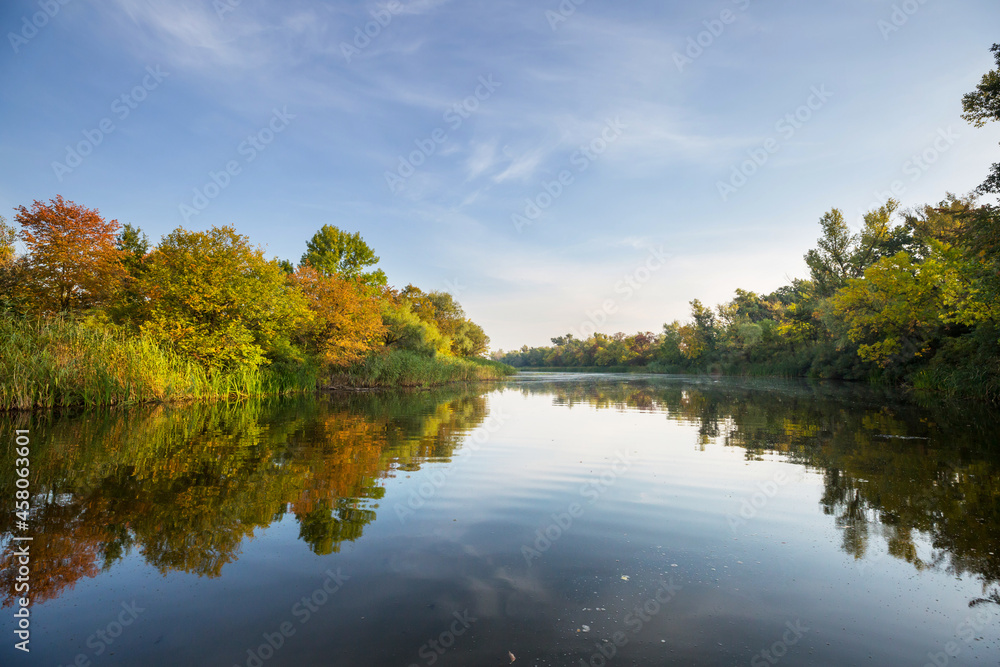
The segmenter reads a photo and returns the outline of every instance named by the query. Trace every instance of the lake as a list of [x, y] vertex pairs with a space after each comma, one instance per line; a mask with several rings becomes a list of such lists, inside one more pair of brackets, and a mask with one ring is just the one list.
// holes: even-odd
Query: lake
[[[28, 431], [30, 517], [21, 527], [12, 499], [1, 515], [4, 665], [422, 666], [519, 665], [980, 665], [1000, 662], [1000, 419], [984, 406], [911, 401], [897, 392], [864, 387], [789, 381], [602, 374], [523, 373], [502, 384], [412, 392], [330, 394], [184, 406], [159, 406], [55, 416], [0, 415], [0, 498], [16, 498], [16, 430]], [[29, 654], [15, 649], [19, 583], [30, 585]], [[19, 577], [17, 549], [29, 544], [29, 575]]]

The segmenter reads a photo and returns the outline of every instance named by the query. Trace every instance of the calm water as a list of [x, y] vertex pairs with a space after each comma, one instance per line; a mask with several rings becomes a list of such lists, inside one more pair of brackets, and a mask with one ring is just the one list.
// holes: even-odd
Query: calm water
[[[916, 405], [871, 389], [784, 382], [720, 381], [638, 376], [526, 374], [500, 387], [415, 393], [309, 397], [58, 417], [0, 417], [0, 498], [15, 498], [13, 429], [30, 429], [32, 510], [27, 531], [17, 527], [12, 500], [1, 514], [2, 665], [387, 665], [508, 665], [512, 653], [518, 665], [980, 665], [1000, 662], [1000, 421], [977, 406]], [[30, 536], [30, 655], [14, 649], [16, 565], [11, 536]]]

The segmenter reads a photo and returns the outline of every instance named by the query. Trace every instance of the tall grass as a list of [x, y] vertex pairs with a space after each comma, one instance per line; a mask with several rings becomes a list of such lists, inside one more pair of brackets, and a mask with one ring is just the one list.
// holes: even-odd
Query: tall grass
[[330, 379], [330, 384], [334, 386], [343, 385], [355, 387], [427, 387], [459, 382], [503, 379], [517, 371], [512, 367], [495, 361], [477, 358], [429, 357], [405, 350], [393, 350], [371, 356]]
[[253, 395], [315, 388], [316, 370], [308, 366], [285, 369], [258, 368], [213, 373], [198, 364], [162, 347], [147, 336], [124, 333], [113, 328], [91, 325], [67, 319], [22, 320], [0, 316], [0, 410], [130, 404]]

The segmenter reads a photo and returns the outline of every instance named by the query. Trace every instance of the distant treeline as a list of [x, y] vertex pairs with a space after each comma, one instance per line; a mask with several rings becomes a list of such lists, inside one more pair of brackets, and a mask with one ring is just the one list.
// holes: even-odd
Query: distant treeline
[[838, 209], [822, 217], [823, 237], [805, 256], [812, 276], [764, 295], [738, 289], [733, 300], [712, 309], [693, 299], [690, 321], [667, 323], [661, 333], [594, 335], [582, 341], [569, 334], [552, 339], [554, 345], [496, 354], [496, 359], [516, 367], [634, 367], [661, 372], [697, 372], [797, 376], [901, 382], [963, 394], [983, 394], [1000, 398], [1000, 209], [975, 205], [973, 199], [950, 196], [944, 203], [905, 213], [899, 225], [891, 222], [897, 206], [894, 200], [865, 216], [864, 229], [852, 235]]
[[[199, 232], [177, 228], [153, 247], [139, 228], [104, 220], [98, 212], [59, 197], [16, 209], [20, 231], [0, 220], [0, 409], [83, 404], [106, 404], [278, 392], [327, 385], [427, 385], [459, 380], [500, 378], [513, 370], [483, 358], [490, 342], [482, 328], [468, 319], [451, 294], [408, 286], [400, 291], [389, 287], [384, 272], [372, 268], [380, 260], [359, 235], [325, 225], [309, 241], [297, 267], [286, 260], [272, 259], [229, 226]], [[18, 238], [28, 247], [24, 255], [14, 252]]]
[[[661, 333], [595, 335], [581, 341], [569, 334], [552, 339], [553, 346], [498, 353], [495, 358], [516, 367], [640, 367], [655, 371], [769, 374], [899, 382], [966, 395], [981, 395], [1000, 400], [1000, 208], [980, 203], [979, 196], [1000, 194], [1000, 164], [995, 164], [988, 179], [967, 197], [949, 194], [939, 203], [901, 212], [897, 201], [889, 198], [882, 206], [865, 214], [862, 229], [852, 232], [839, 209], [832, 209], [821, 218], [822, 236], [805, 257], [811, 276], [763, 295], [737, 288], [734, 300], [712, 309], [693, 299], [690, 321], [666, 323]], [[1000, 46], [991, 47], [999, 68], [986, 74], [975, 91], [963, 97], [964, 118], [977, 126], [1000, 119]]]

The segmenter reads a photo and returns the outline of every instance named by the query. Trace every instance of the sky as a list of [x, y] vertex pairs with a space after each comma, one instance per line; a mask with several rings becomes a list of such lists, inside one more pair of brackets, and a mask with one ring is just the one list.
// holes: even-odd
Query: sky
[[0, 9], [5, 44], [0, 47], [0, 214], [12, 221], [16, 207], [61, 196], [143, 229], [154, 242], [174, 229], [231, 225], [273, 256], [298, 261], [308, 240], [324, 223], [361, 234], [378, 255], [391, 284], [451, 292], [491, 337], [493, 350], [543, 345], [562, 333], [661, 331], [663, 323], [686, 318], [691, 298], [712, 304], [728, 301], [737, 287], [766, 293], [808, 273], [802, 256], [817, 240], [821, 215], [838, 206], [852, 225], [892, 195], [907, 208], [970, 192], [1000, 157], [1000, 127], [975, 128], [961, 120], [961, 100], [995, 64], [988, 48], [1000, 39], [997, 0], [843, 0], [821, 3], [786, 0], [655, 1], [565, 0], [393, 0], [382, 2], [223, 0], [6, 0]]

